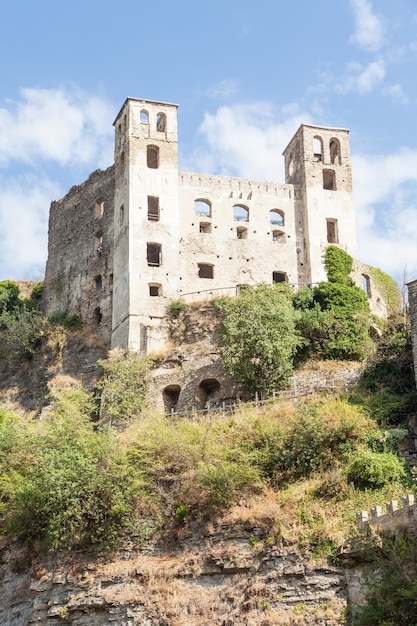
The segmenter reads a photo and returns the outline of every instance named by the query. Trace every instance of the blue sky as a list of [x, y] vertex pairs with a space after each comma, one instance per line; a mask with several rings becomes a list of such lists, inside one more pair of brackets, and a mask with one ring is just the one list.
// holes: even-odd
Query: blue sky
[[417, 277], [417, 5], [415, 0], [227, 0], [160, 0], [154, 3], [137, 0], [74, 0], [67, 3], [48, 0], [1, 1], [0, 76], [0, 279], [42, 278], [47, 251], [47, 222], [50, 201], [62, 197], [72, 185], [84, 181], [92, 170], [110, 165], [113, 158], [113, 121], [127, 96], [178, 103], [180, 169], [234, 175], [284, 182], [282, 151], [301, 122], [351, 128], [351, 149], [360, 259], [395, 276], [400, 283]]

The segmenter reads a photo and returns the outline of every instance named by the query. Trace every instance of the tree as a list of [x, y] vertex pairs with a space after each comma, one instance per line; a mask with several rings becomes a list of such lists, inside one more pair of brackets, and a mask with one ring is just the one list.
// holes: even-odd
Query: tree
[[286, 385], [293, 371], [293, 358], [299, 341], [295, 328], [295, 312], [292, 305], [292, 295], [289, 286], [281, 284], [245, 288], [236, 300], [222, 300], [220, 307], [225, 311], [221, 329], [220, 355], [228, 373], [245, 386], [250, 391], [264, 394]]
[[113, 351], [107, 360], [99, 360], [98, 363], [102, 370], [103, 375], [97, 387], [101, 392], [101, 406], [100, 417], [102, 422], [117, 426], [124, 426], [132, 419], [139, 416], [147, 405], [147, 386], [149, 370], [149, 360], [141, 358], [135, 353], [127, 351]]
[[9, 280], [5, 280], [0, 282], [0, 313], [7, 312], [14, 312], [18, 310], [21, 303], [19, 297], [20, 289], [18, 285], [14, 282]]

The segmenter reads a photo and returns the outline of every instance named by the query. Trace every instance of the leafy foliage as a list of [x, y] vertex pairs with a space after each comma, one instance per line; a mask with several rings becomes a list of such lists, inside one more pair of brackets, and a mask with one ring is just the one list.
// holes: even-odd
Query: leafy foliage
[[[357, 493], [346, 481], [346, 469], [360, 451], [376, 449], [385, 437], [364, 410], [341, 399], [321, 398], [299, 403], [294, 409], [277, 405], [256, 412], [244, 408], [229, 417], [212, 415], [209, 420], [197, 421], [185, 418], [172, 422], [165, 417], [143, 414], [120, 430], [100, 426], [94, 419], [97, 412], [97, 399], [82, 388], [69, 388], [52, 393], [50, 412], [42, 421], [29, 421], [0, 410], [0, 530], [15, 538], [40, 543], [48, 549], [71, 548], [111, 547], [127, 533], [133, 541], [144, 542], [153, 534], [175, 524], [183, 526], [196, 519], [207, 519], [245, 499], [267, 494], [275, 499], [287, 489], [300, 490], [295, 510], [291, 513], [285, 506], [281, 507], [289, 519], [284, 525], [293, 528], [297, 523], [304, 548], [314, 548], [314, 553], [334, 555], [334, 542], [326, 530], [326, 515], [319, 502], [340, 502], [340, 509], [346, 510], [342, 499]], [[299, 485], [308, 479], [316, 486], [315, 496], [310, 486], [308, 496]], [[375, 481], [368, 486], [367, 503], [379, 483]], [[363, 506], [355, 494], [355, 504], [350, 506], [353, 512]], [[357, 469], [357, 473], [363, 480], [367, 467]], [[378, 498], [393, 497], [376, 492]]]
[[51, 325], [61, 325], [68, 330], [74, 330], [82, 328], [83, 323], [80, 315], [76, 314], [68, 315], [66, 311], [56, 311], [50, 315], [48, 319]]
[[18, 285], [14, 282], [9, 280], [5, 280], [0, 282], [0, 313], [12, 313], [18, 310], [21, 302], [19, 297], [20, 289]]
[[3, 354], [7, 354], [10, 358], [31, 357], [38, 348], [41, 338], [46, 332], [46, 327], [44, 318], [37, 310], [24, 310], [20, 312], [3, 311], [0, 317], [0, 349]]
[[364, 606], [356, 608], [352, 617], [353, 626], [417, 626], [417, 542], [415, 537], [411, 535], [399, 536], [393, 538], [383, 536], [378, 548], [370, 551], [372, 559], [367, 580], [368, 591]]
[[352, 268], [352, 258], [344, 251], [334, 246], [329, 246], [325, 251], [324, 262], [328, 277], [328, 282], [321, 282], [314, 289], [309, 297], [305, 288], [295, 295], [293, 299], [295, 308], [300, 311], [297, 328], [302, 338], [301, 346], [297, 356], [298, 362], [310, 358], [352, 360], [362, 360], [369, 350], [371, 343], [369, 336], [370, 312], [367, 297], [363, 290], [355, 286], [349, 274]]
[[389, 425], [405, 424], [409, 415], [417, 409], [417, 397], [415, 386], [410, 326], [406, 317], [396, 314], [389, 319], [382, 335], [378, 341], [375, 350], [367, 360], [361, 376], [362, 401], [379, 423]]
[[21, 300], [24, 309], [32, 311], [34, 310], [38, 311], [40, 308], [41, 301], [44, 284], [44, 281], [38, 281], [33, 287], [29, 298], [24, 298]]
[[135, 521], [134, 513], [140, 500], [144, 498], [144, 492], [140, 477], [134, 475], [127, 463], [125, 453], [107, 431], [95, 431], [89, 415], [94, 403], [84, 390], [70, 389], [55, 395], [56, 409], [44, 422], [25, 424], [21, 419], [8, 416], [0, 422], [0, 471], [1, 497], [0, 511], [4, 516], [6, 530], [11, 536], [22, 539], [40, 541], [49, 549], [99, 544], [103, 547], [114, 545], [120, 530], [131, 528]]
[[142, 359], [135, 353], [127, 351], [114, 351], [107, 360], [97, 361], [102, 371], [102, 377], [97, 387], [101, 392], [101, 421], [117, 426], [125, 425], [133, 418], [140, 416], [147, 405], [146, 395], [147, 391], [147, 381], [149, 369], [149, 363], [147, 359]]
[[293, 371], [293, 358], [299, 342], [295, 329], [295, 319], [290, 288], [282, 283], [273, 285], [262, 285], [255, 288], [249, 287], [243, 290], [237, 299], [221, 301], [224, 315], [221, 331], [220, 354], [227, 371], [237, 380], [244, 384], [248, 390], [267, 393], [286, 384]]
[[386, 452], [380, 453], [365, 449], [356, 451], [347, 469], [347, 475], [348, 481], [353, 483], [358, 489], [378, 489], [389, 483], [405, 481], [406, 475], [403, 463], [399, 460], [398, 456], [391, 452]]
[[177, 318], [185, 307], [186, 306], [184, 301], [180, 300], [173, 300], [168, 306], [168, 311], [172, 318]]
[[355, 285], [349, 275], [352, 270], [353, 264], [353, 260], [351, 256], [339, 247], [330, 245], [326, 249], [324, 256], [324, 264], [327, 276], [329, 282], [351, 287]]
[[401, 294], [397, 282], [390, 276], [381, 270], [380, 269], [371, 267], [370, 270], [371, 276], [378, 290], [381, 294], [388, 307], [388, 311], [392, 314], [396, 314], [400, 310], [401, 302]]

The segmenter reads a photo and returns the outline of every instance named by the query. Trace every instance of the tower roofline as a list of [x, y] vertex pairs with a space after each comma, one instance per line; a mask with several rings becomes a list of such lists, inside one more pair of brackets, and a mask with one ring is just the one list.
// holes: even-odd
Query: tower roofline
[[346, 128], [342, 128], [327, 126], [322, 126], [311, 124], [306, 124], [302, 123], [298, 128], [291, 139], [288, 143], [284, 150], [282, 154], [285, 155], [285, 153], [296, 136], [300, 133], [303, 128], [307, 128], [314, 129], [320, 131], [325, 131], [344, 132], [349, 133], [350, 129]]
[[148, 104], [166, 106], [172, 106], [178, 108], [179, 106], [178, 104], [158, 101], [150, 100], [143, 99], [134, 97], [127, 97], [119, 111], [113, 123], [113, 125], [115, 125], [123, 110], [126, 105], [129, 101], [139, 102], [144, 104]]

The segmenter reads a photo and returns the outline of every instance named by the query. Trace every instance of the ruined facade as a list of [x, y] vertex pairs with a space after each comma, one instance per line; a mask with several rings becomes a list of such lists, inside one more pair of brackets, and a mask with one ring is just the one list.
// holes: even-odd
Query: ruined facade
[[49, 224], [49, 250], [44, 287], [44, 309], [49, 314], [57, 310], [80, 314], [84, 321], [96, 325], [110, 347], [125, 347], [146, 353], [162, 347], [166, 340], [165, 325], [167, 304], [179, 298], [189, 301], [236, 293], [240, 285], [286, 281], [296, 287], [326, 279], [321, 256], [328, 244], [337, 244], [355, 258], [357, 253], [348, 130], [306, 125], [301, 125], [283, 153], [285, 162], [285, 184], [232, 177], [183, 172], [178, 171], [177, 105], [127, 98], [115, 121], [115, 163], [105, 171], [95, 171], [83, 185], [73, 187], [63, 199], [52, 203]]

